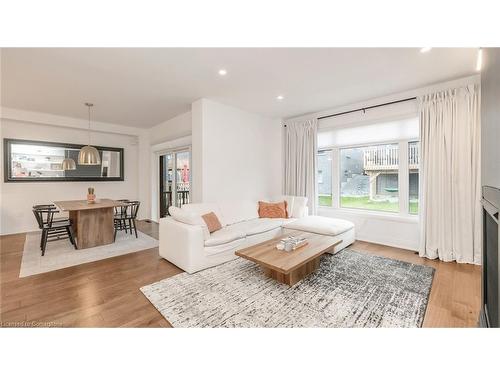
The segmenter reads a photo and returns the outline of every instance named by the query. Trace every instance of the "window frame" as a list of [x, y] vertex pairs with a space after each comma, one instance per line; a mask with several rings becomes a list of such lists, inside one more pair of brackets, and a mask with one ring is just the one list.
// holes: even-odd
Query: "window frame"
[[[409, 216], [414, 217], [418, 217], [420, 213], [420, 187], [421, 153], [421, 146], [420, 139], [407, 140], [406, 160], [407, 166], [407, 173], [406, 177], [408, 186], [407, 195], [407, 212]], [[409, 144], [416, 142], [418, 145], [418, 162], [419, 160], [418, 167], [418, 177], [419, 183], [418, 188], [417, 213], [411, 213], [409, 203], [410, 205], [410, 190], [409, 183], [410, 175], [409, 160], [408, 162], [409, 156]]]
[[[331, 184], [332, 202], [332, 206], [334, 200], [335, 192], [334, 194], [335, 189], [335, 185], [334, 184], [335, 180], [333, 174], [335, 170], [334, 165], [335, 161], [334, 152], [331, 148], [322, 148], [317, 150], [316, 154], [316, 158], [317, 158], [320, 152], [331, 152], [331, 156], [332, 158], [331, 163], [331, 167], [332, 169], [330, 174], [331, 178]], [[319, 183], [320, 182], [316, 181], [317, 189], [317, 194], [316, 201], [318, 205], [318, 207], [329, 207], [331, 206], [320, 205], [319, 202]], [[318, 164], [317, 162], [316, 169], [316, 174], [317, 176], [318, 168]]]
[[[318, 205], [318, 209], [334, 209], [357, 214], [382, 216], [391, 217], [402, 217], [410, 219], [418, 219], [419, 213], [415, 214], [409, 212], [409, 176], [408, 153], [409, 142], [420, 142], [420, 138], [413, 138], [403, 139], [398, 141], [376, 142], [371, 142], [361, 143], [339, 146], [329, 146], [318, 148], [316, 156], [321, 151], [331, 151], [332, 155], [332, 169], [331, 173], [332, 179], [332, 206]], [[360, 208], [340, 207], [340, 151], [343, 149], [348, 149], [375, 146], [383, 145], [398, 144], [399, 167], [398, 170], [398, 189], [399, 211], [388, 211]], [[319, 202], [319, 193], [316, 201]], [[420, 189], [419, 191], [419, 200], [420, 198]]]

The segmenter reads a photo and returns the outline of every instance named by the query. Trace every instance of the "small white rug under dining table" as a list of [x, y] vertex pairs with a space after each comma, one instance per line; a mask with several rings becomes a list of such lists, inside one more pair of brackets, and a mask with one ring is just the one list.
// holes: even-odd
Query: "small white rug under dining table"
[[132, 235], [119, 230], [116, 237], [116, 241], [112, 244], [90, 248], [76, 250], [71, 244], [69, 240], [63, 240], [48, 242], [44, 256], [41, 256], [40, 243], [41, 232], [35, 232], [27, 233], [23, 253], [19, 277], [23, 277], [52, 271], [77, 265], [153, 248], [158, 246], [159, 242], [152, 237], [138, 231], [138, 238]]

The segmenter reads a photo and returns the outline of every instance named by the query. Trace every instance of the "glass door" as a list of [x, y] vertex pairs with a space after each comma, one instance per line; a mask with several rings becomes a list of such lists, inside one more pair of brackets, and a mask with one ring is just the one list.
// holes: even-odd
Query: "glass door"
[[160, 182], [160, 200], [160, 217], [164, 217], [168, 215], [168, 210], [171, 205], [179, 207], [190, 202], [191, 173], [190, 166], [191, 153], [189, 149], [184, 149], [168, 152], [159, 156]]

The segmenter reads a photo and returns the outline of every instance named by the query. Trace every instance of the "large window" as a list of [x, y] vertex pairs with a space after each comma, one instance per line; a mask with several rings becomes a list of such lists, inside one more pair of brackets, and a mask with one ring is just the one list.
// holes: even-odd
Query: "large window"
[[318, 204], [321, 206], [331, 206], [332, 204], [332, 150], [322, 150], [318, 152], [317, 164], [318, 163], [317, 177], [318, 187]]
[[408, 161], [409, 183], [409, 214], [418, 214], [419, 202], [419, 143], [418, 141], [408, 142]]
[[403, 215], [418, 214], [419, 192], [419, 146], [418, 117], [409, 117], [399, 120], [348, 127], [336, 127], [321, 129], [317, 137], [319, 146], [317, 175], [318, 189], [318, 206], [372, 211]]
[[363, 147], [349, 148], [340, 149], [340, 207], [399, 212], [399, 201], [398, 197], [399, 193], [398, 175], [399, 167], [399, 151], [398, 144], [388, 144]]

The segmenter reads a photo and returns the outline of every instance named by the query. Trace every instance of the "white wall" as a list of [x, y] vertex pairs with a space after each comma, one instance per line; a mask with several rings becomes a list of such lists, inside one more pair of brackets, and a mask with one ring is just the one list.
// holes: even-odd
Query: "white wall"
[[192, 165], [192, 185], [191, 189], [192, 199], [193, 202], [203, 202], [203, 162], [204, 164], [203, 157], [204, 152], [203, 145], [203, 110], [206, 105], [206, 101], [202, 99], [192, 103], [192, 153], [191, 157]]
[[[318, 215], [340, 218], [352, 221], [355, 225], [357, 239], [417, 251], [419, 243], [419, 223], [418, 218], [411, 215], [398, 215], [368, 212], [359, 210], [323, 207], [318, 207]], [[363, 112], [361, 111], [345, 115], [319, 120], [319, 131], [335, 128], [347, 128], [356, 125], [368, 124], [380, 121], [395, 120], [408, 117], [417, 113], [417, 101], [409, 101], [389, 106], [385, 106]], [[331, 114], [357, 109], [374, 105], [422, 95], [428, 93], [480, 82], [480, 76], [476, 75], [452, 81], [444, 82], [437, 84], [360, 102], [340, 107], [327, 109], [319, 112], [304, 115], [286, 120], [291, 121], [315, 117], [320, 117]]]
[[482, 164], [481, 169], [482, 181], [482, 185], [492, 186], [500, 189], [500, 104], [500, 48], [483, 48], [484, 66], [481, 76], [481, 143], [481, 160]]
[[139, 199], [141, 203], [138, 213], [138, 219], [150, 219], [152, 214], [151, 191], [151, 166], [149, 133], [145, 132], [138, 137], [138, 180], [137, 182]]
[[192, 104], [193, 182], [194, 194], [193, 201], [215, 202], [241, 200], [239, 199], [257, 200], [267, 198], [281, 194], [282, 158], [282, 129], [280, 120], [264, 117], [206, 99], [202, 99]]
[[[320, 117], [328, 115], [370, 106], [422, 95], [429, 93], [453, 88], [469, 84], [480, 84], [481, 78], [479, 74], [458, 79], [439, 83], [402, 92], [392, 94], [363, 101], [353, 103], [339, 107], [328, 108], [324, 110], [295, 117], [286, 119], [286, 121], [291, 121], [311, 118], [312, 117]], [[335, 126], [344, 126], [354, 122], [363, 121], [369, 122], [376, 118], [387, 114], [392, 118], [397, 118], [412, 108], [417, 109], [415, 102], [407, 102], [388, 107], [389, 106], [368, 110], [364, 113], [361, 111], [350, 114], [327, 119], [320, 121], [320, 127], [332, 125]]]
[[[123, 198], [134, 199], [139, 199], [138, 158], [139, 150], [137, 136], [100, 132], [92, 134], [92, 143], [98, 145], [124, 148], [125, 181], [101, 182], [40, 182], [6, 183], [2, 175], [1, 187], [1, 209], [0, 234], [6, 234], [30, 231], [38, 229], [30, 207], [36, 204], [42, 204], [60, 200], [85, 199], [88, 187], [94, 185], [97, 197], [117, 199]], [[88, 133], [83, 129], [51, 125], [1, 118], [1, 137], [34, 140], [82, 144], [86, 144], [88, 140]], [[3, 162], [3, 140], [0, 154]]]
[[187, 111], [189, 112], [184, 113], [169, 120], [159, 124], [149, 129], [149, 137], [151, 145], [155, 145], [160, 143], [169, 141], [191, 135], [191, 111]]

